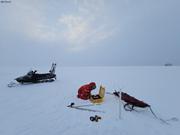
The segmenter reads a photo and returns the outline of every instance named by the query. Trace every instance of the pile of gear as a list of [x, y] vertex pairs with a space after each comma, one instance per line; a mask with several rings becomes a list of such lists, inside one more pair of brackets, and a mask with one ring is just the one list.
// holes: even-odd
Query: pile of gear
[[105, 87], [101, 86], [100, 85], [99, 92], [99, 93], [95, 95], [92, 95], [91, 92], [92, 90], [96, 89], [96, 83], [94, 82], [90, 82], [92, 83], [86, 84], [84, 85], [79, 88], [77, 97], [84, 100], [91, 100], [89, 101], [93, 103], [97, 103], [99, 104], [103, 102], [105, 94]]
[[[101, 85], [100, 84], [99, 91], [97, 94], [92, 94], [92, 91], [96, 89], [96, 84], [95, 82], [91, 82], [89, 83], [84, 85], [79, 88], [78, 91], [77, 98], [84, 100], [89, 100], [91, 104], [81, 105], [75, 105], [75, 103], [73, 101], [70, 105], [66, 106], [68, 107], [80, 110], [87, 111], [95, 112], [104, 113], [104, 111], [94, 109], [86, 108], [84, 107], [92, 106], [103, 103], [105, 95], [105, 93], [108, 94], [112, 95], [121, 100], [118, 101], [123, 101], [125, 111], [131, 111], [135, 110], [135, 107], [145, 108], [149, 108], [154, 117], [163, 122], [167, 124], [169, 123], [167, 122], [171, 120], [175, 121], [179, 121], [178, 120], [176, 117], [166, 120], [164, 120], [160, 118], [154, 113], [149, 104], [134, 97], [124, 92], [120, 91], [109, 92], [105, 92], [105, 87]], [[36, 83], [52, 82], [56, 80], [55, 67], [56, 69], [56, 63], [52, 63], [51, 69], [50, 69], [48, 73], [37, 73], [37, 70], [32, 71], [34, 70], [28, 72], [26, 75], [15, 78], [16, 82], [10, 82], [8, 85], [8, 87], [14, 87], [20, 85]], [[96, 115], [94, 116], [90, 116], [90, 120], [93, 121], [97, 122], [101, 119], [103, 119], [100, 116]]]
[[[81, 105], [75, 105], [75, 103], [71, 103], [68, 107], [74, 108], [77, 109], [86, 111], [99, 112], [104, 113], [104, 111], [91, 109], [89, 108], [83, 108], [85, 107], [92, 106], [103, 103], [105, 95], [105, 93], [108, 94], [112, 95], [118, 98], [118, 100], [120, 99], [124, 105], [123, 106], [126, 111], [132, 111], [137, 110], [134, 108], [149, 108], [154, 117], [164, 123], [169, 124], [168, 122], [171, 121], [177, 121], [179, 120], [175, 117], [174, 117], [170, 119], [165, 120], [157, 116], [153, 111], [150, 105], [149, 104], [134, 97], [129, 95], [130, 94], [124, 93], [126, 92], [118, 91], [114, 90], [113, 92], [105, 92], [105, 87], [101, 85], [99, 88], [99, 93], [94, 95], [92, 92], [95, 88], [96, 90], [96, 84], [95, 82], [91, 82], [89, 83], [84, 85], [79, 88], [78, 91], [77, 98], [84, 100], [88, 100], [92, 103], [91, 104]], [[96, 115], [94, 116], [90, 116], [90, 120], [94, 122], [98, 122], [100, 118], [101, 119], [102, 119], [100, 116]]]

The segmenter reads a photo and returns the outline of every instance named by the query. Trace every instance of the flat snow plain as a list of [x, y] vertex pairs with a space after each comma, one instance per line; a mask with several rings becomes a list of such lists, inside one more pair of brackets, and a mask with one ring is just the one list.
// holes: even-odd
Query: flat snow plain
[[[155, 118], [148, 109], [139, 109], [138, 112], [128, 112], [121, 108], [121, 119], [119, 119], [119, 101], [113, 95], [105, 95], [105, 101], [100, 105], [90, 106], [86, 108], [105, 111], [105, 113], [100, 113], [90, 112], [68, 108], [66, 106], [73, 102], [79, 105], [88, 104], [91, 102], [87, 101], [81, 100], [76, 97], [78, 88], [82, 85], [91, 82], [96, 82], [97, 87], [92, 93], [98, 93], [99, 86], [101, 85], [105, 86], [107, 92], [111, 92], [122, 89], [122, 91], [126, 92], [131, 95], [150, 104], [155, 113], [160, 117], [164, 119], [168, 119], [174, 117], [180, 119], [180, 109], [179, 105], [180, 101], [180, 67], [171, 66], [173, 67], [58, 67], [58, 65], [56, 70], [57, 78], [56, 82], [38, 84], [26, 85], [9, 88], [6, 85], [15, 78], [25, 74], [29, 69], [29, 67], [1, 67], [0, 74], [0, 135], [90, 135], [94, 134], [99, 135], [178, 135], [180, 132], [180, 121], [169, 121], [169, 125], [163, 123]], [[99, 115], [103, 118], [98, 122], [90, 122], [89, 116]], [[39, 72], [46, 72], [50, 69], [47, 67], [35, 67]]]

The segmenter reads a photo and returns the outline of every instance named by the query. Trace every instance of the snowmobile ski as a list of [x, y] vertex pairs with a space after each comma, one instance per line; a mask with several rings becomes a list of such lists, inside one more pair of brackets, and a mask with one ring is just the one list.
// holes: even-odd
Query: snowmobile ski
[[24, 85], [36, 84], [41, 83], [46, 83], [56, 81], [53, 79], [46, 79], [48, 80], [44, 80], [38, 81], [34, 83], [23, 83], [11, 82], [8, 84], [7, 85], [9, 88], [16, 87]]
[[68, 107], [76, 109], [86, 111], [95, 112], [106, 113], [104, 111], [92, 109], [86, 108], [83, 107], [86, 106], [92, 106], [94, 104], [90, 105], [77, 105], [76, 107], [75, 103], [71, 103], [71, 104], [66, 107]]
[[12, 87], [16, 87], [22, 84], [14, 82], [13, 82], [11, 82], [8, 84], [6, 85], [10, 88]]

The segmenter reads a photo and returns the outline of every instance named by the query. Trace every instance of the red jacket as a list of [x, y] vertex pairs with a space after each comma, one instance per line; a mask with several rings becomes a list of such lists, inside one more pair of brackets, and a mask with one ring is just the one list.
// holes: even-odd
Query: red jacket
[[90, 98], [91, 92], [92, 90], [96, 88], [96, 84], [93, 82], [90, 83], [85, 85], [84, 85], [79, 88], [77, 97], [84, 100], [88, 100]]

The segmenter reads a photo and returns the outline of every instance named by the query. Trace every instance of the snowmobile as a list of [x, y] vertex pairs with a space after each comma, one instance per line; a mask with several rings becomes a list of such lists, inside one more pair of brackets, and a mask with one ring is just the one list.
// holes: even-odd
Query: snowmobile
[[[15, 78], [15, 79], [19, 84], [23, 84], [36, 83], [51, 82], [55, 80], [56, 78], [55, 70], [56, 66], [55, 62], [54, 64], [53, 62], [51, 69], [50, 68], [49, 73], [37, 73], [36, 74], [37, 70], [32, 71], [34, 70], [29, 71], [26, 75]], [[18, 85], [18, 84], [14, 82], [10, 82], [8, 85], [8, 87], [13, 87]]]

